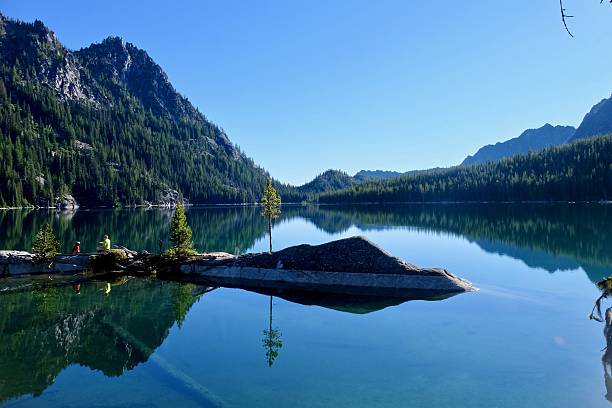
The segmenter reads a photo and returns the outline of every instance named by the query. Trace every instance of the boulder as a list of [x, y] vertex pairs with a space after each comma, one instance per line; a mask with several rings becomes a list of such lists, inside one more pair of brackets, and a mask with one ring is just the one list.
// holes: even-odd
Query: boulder
[[440, 268], [420, 268], [391, 255], [363, 237], [354, 237], [317, 245], [299, 245], [273, 253], [248, 254], [225, 260], [216, 265], [208, 260], [195, 260], [181, 265], [180, 270], [188, 280], [216, 283], [222, 286], [230, 286], [250, 288], [272, 288], [286, 290], [313, 291], [344, 294], [354, 294], [394, 296], [402, 297], [406, 295], [414, 296], [415, 292], [432, 296], [447, 293], [458, 293], [477, 290], [470, 282]]
[[70, 194], [65, 193], [56, 198], [56, 207], [62, 209], [78, 209], [79, 205], [76, 199]]
[[[0, 250], [0, 276], [28, 275], [31, 274], [52, 274], [57, 273], [80, 272], [83, 270], [85, 263], [81, 258], [86, 258], [86, 256], [71, 257], [59, 256], [52, 261], [40, 262], [35, 262], [32, 254], [25, 251], [20, 251]], [[77, 259], [81, 259], [78, 263]]]

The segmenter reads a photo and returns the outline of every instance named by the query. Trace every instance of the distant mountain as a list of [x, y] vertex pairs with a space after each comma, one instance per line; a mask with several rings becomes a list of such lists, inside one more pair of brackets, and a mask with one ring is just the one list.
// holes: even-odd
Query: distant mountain
[[487, 145], [481, 148], [472, 156], [468, 156], [461, 164], [466, 165], [478, 163], [484, 163], [497, 161], [501, 159], [519, 154], [525, 154], [531, 151], [540, 150], [547, 147], [565, 143], [574, 133], [577, 130], [571, 126], [553, 126], [548, 123], [537, 129], [529, 129], [525, 131], [518, 137], [492, 145]]
[[375, 170], [361, 170], [353, 176], [355, 180], [363, 181], [367, 181], [387, 179], [397, 177], [402, 175], [403, 173], [395, 171]]
[[[27, 23], [7, 18], [0, 14], [0, 176], [0, 206], [52, 205], [71, 193], [79, 203], [91, 206], [104, 206], [170, 203], [184, 197], [193, 203], [232, 203], [255, 202], [269, 174], [237, 149], [221, 128], [211, 122], [174, 88], [163, 71], [146, 52], [115, 36], [77, 51], [68, 50], [42, 22]], [[296, 196], [295, 189], [276, 183], [282, 195], [289, 192]]]
[[594, 106], [592, 108], [585, 116], [582, 122], [569, 141], [574, 141], [583, 138], [600, 135], [604, 135], [612, 133], [612, 98], [604, 99]]
[[296, 188], [298, 192], [309, 195], [313, 195], [326, 192], [334, 191], [350, 187], [358, 183], [359, 181], [349, 175], [345, 172], [338, 170], [328, 170], [313, 179], [313, 180], [303, 185]]

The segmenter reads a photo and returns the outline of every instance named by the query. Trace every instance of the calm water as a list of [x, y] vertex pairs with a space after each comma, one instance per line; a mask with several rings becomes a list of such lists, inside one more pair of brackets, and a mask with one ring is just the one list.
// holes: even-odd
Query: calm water
[[[313, 244], [353, 235], [365, 235], [390, 252], [418, 265], [443, 267], [475, 283], [480, 292], [463, 294], [441, 301], [413, 301], [391, 306], [338, 304], [332, 308], [295, 303], [274, 297], [270, 326], [270, 297], [246, 291], [220, 288], [204, 294], [204, 288], [154, 280], [132, 279], [111, 282], [110, 293], [105, 282], [83, 284], [79, 294], [73, 287], [51, 288], [0, 294], [0, 406], [73, 407], [194, 407], [198, 406], [265, 407], [608, 407], [602, 348], [606, 346], [603, 324], [586, 319], [599, 292], [593, 283], [612, 272], [612, 207], [596, 205], [452, 205], [422, 206], [288, 207], [272, 232], [276, 249], [304, 242]], [[52, 221], [67, 251], [74, 240], [81, 240], [84, 250], [93, 250], [102, 233], [109, 232], [114, 243], [137, 249], [156, 250], [158, 239], [165, 238], [171, 212], [160, 210], [106, 210], [59, 214], [43, 212], [0, 212], [0, 248], [29, 249], [34, 232], [46, 221]], [[201, 250], [260, 251], [266, 250], [265, 223], [255, 208], [198, 208], [187, 211], [196, 246]]]

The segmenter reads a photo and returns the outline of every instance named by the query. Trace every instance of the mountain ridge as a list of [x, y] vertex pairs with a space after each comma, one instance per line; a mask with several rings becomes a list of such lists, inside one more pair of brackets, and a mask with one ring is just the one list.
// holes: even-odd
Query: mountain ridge
[[590, 110], [584, 117], [582, 121], [568, 142], [572, 142], [584, 138], [612, 133], [612, 96], [609, 98], [605, 98], [593, 106]]
[[547, 123], [541, 127], [534, 129], [528, 129], [524, 131], [517, 137], [505, 141], [483, 146], [473, 155], [468, 155], [460, 165], [466, 165], [491, 162], [499, 160], [519, 154], [525, 154], [529, 152], [543, 149], [550, 146], [562, 144], [571, 138], [576, 130], [573, 126], [562, 126], [560, 125], [554, 126]]

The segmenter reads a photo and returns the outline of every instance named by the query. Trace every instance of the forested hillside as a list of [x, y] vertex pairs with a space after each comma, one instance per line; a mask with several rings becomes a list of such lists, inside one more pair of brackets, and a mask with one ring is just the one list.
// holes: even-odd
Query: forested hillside
[[[162, 69], [144, 52], [118, 38], [111, 38], [76, 52], [66, 49], [49, 29], [39, 20], [32, 24], [11, 20], [0, 15], [0, 174], [0, 206], [52, 205], [61, 194], [73, 194], [81, 204], [93, 206], [129, 205], [172, 201], [183, 197], [194, 203], [239, 203], [257, 201], [268, 174], [234, 146], [220, 128], [209, 121], [186, 99], [175, 91]], [[292, 188], [276, 183], [282, 194], [292, 192]]]
[[587, 201], [612, 199], [612, 135], [581, 140], [572, 144], [556, 146], [537, 152], [516, 156], [492, 163], [462, 166], [375, 182], [363, 183], [348, 189], [323, 194], [318, 198], [321, 203], [374, 202], [494, 201]]

